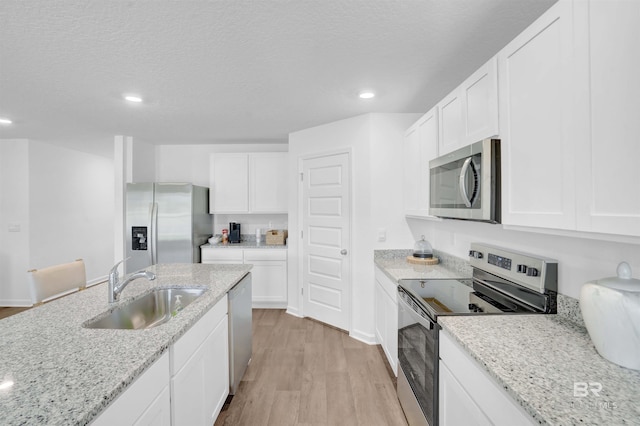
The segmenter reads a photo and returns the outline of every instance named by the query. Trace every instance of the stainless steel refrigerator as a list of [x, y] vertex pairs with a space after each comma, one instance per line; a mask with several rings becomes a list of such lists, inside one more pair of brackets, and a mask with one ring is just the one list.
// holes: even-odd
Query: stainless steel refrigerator
[[213, 233], [213, 217], [209, 212], [209, 189], [191, 184], [179, 183], [129, 183], [126, 189], [126, 227], [126, 253], [125, 272], [130, 273], [158, 263], [200, 263], [200, 245], [204, 244]]

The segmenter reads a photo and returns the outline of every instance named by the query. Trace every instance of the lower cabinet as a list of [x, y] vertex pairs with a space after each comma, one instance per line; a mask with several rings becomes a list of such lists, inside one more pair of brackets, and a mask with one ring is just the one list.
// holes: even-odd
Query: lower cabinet
[[227, 296], [226, 296], [193, 327], [171, 347], [172, 376], [171, 381], [172, 419], [174, 425], [213, 425], [229, 393], [229, 363], [228, 338]]
[[194, 426], [214, 424], [229, 393], [228, 310], [226, 295], [193, 326], [188, 331], [101, 414], [91, 424], [100, 426], [123, 425], [175, 426], [186, 425]]
[[537, 424], [482, 368], [448, 333], [440, 331], [439, 392], [439, 426], [478, 425], [532, 425]]
[[100, 426], [125, 425], [171, 425], [171, 412], [169, 384], [169, 354], [165, 353], [143, 374], [134, 381], [125, 392], [118, 397], [102, 414], [93, 421], [92, 425]]
[[397, 334], [398, 315], [397, 300], [397, 285], [383, 273], [380, 269], [376, 267], [375, 272], [375, 326], [376, 338], [381, 345], [389, 363], [395, 375], [397, 376], [398, 353]]
[[248, 249], [203, 247], [201, 251], [201, 263], [218, 264], [229, 264], [236, 263], [252, 264], [252, 308], [272, 308], [279, 309], [286, 308], [288, 299], [287, 292], [287, 254], [286, 249]]

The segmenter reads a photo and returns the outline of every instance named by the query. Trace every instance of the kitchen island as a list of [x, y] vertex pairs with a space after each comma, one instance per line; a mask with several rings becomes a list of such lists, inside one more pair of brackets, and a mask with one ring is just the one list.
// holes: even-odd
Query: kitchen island
[[157, 279], [153, 281], [138, 279], [131, 282], [123, 292], [118, 305], [125, 304], [132, 299], [156, 287], [179, 286], [197, 286], [209, 289], [203, 295], [187, 306], [168, 322], [160, 326], [145, 330], [87, 329], [82, 324], [111, 309], [107, 297], [107, 283], [101, 284], [0, 321], [0, 383], [12, 381], [14, 385], [0, 391], [0, 409], [3, 425], [44, 424], [87, 424], [95, 418], [219, 301], [236, 284], [250, 271], [252, 265], [167, 264], [146, 268], [156, 273]]

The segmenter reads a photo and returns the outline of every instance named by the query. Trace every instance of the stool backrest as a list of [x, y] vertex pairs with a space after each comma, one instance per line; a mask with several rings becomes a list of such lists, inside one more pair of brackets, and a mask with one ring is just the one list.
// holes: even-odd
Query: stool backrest
[[37, 305], [42, 303], [77, 291], [86, 287], [86, 272], [84, 262], [81, 258], [76, 261], [52, 266], [41, 269], [28, 271], [28, 280], [33, 305]]

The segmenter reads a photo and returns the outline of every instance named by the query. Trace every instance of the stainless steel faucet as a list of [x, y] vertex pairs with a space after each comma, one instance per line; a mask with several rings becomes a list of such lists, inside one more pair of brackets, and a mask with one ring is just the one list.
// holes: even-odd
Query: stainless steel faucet
[[119, 282], [118, 266], [125, 260], [122, 260], [114, 265], [110, 271], [108, 283], [108, 293], [109, 303], [113, 303], [118, 301], [121, 293], [130, 282], [138, 278], [146, 278], [149, 280], [155, 280], [156, 276], [153, 272], [147, 271], [140, 271], [133, 273], [128, 276], [121, 282]]

